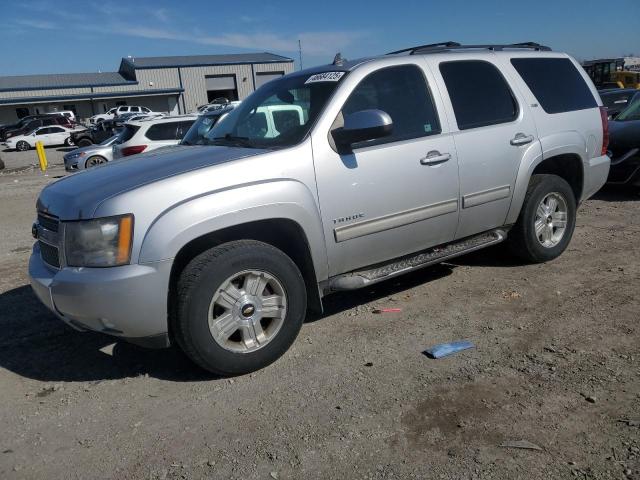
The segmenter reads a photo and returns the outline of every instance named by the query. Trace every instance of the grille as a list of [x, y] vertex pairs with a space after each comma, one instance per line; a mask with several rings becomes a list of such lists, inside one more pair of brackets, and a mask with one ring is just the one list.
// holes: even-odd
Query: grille
[[40, 240], [39, 244], [43, 261], [48, 264], [56, 268], [60, 267], [59, 257], [59, 253], [58, 248], [52, 246], [41, 241]]
[[58, 232], [58, 220], [55, 218], [41, 214], [39, 212], [37, 219], [39, 224], [44, 228], [53, 232]]

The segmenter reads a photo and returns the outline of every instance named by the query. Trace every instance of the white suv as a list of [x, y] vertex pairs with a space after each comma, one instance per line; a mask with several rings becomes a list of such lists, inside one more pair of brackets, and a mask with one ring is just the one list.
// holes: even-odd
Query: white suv
[[158, 113], [153, 111], [146, 107], [138, 106], [130, 106], [124, 105], [122, 106], [114, 107], [109, 110], [105, 113], [92, 116], [89, 120], [92, 124], [101, 122], [105, 120], [110, 120], [116, 117], [125, 113], [130, 113], [151, 114]]
[[135, 121], [127, 123], [118, 143], [113, 146], [113, 158], [115, 159], [123, 157], [151, 151], [161, 147], [175, 145], [179, 143], [198, 117], [194, 115], [186, 115], [182, 116], [166, 117], [159, 119], [145, 120]]

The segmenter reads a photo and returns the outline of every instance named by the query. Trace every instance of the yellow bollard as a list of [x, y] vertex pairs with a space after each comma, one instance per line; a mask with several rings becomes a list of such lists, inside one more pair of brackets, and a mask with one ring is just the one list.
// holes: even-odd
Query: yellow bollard
[[38, 156], [40, 168], [42, 172], [43, 172], [47, 171], [48, 163], [44, 149], [43, 143], [41, 141], [37, 141], [36, 144], [36, 151]]

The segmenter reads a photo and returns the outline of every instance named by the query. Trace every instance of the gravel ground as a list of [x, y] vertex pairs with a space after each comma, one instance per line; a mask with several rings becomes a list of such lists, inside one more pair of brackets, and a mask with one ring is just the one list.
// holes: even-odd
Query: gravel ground
[[[640, 197], [635, 193], [604, 192], [581, 207], [573, 243], [560, 259], [545, 265], [520, 265], [509, 260], [500, 246], [357, 292], [327, 298], [325, 316], [307, 321], [295, 345], [281, 360], [260, 372], [233, 379], [215, 379], [193, 366], [176, 350], [148, 351], [98, 334], [78, 333], [59, 322], [38, 303], [28, 285], [26, 271], [36, 196], [43, 186], [65, 171], [53, 166], [47, 178], [38, 172], [0, 172], [0, 307], [0, 478], [255, 479], [315, 478], [322, 479], [432, 479], [640, 479], [640, 343], [639, 339], [640, 285]], [[477, 347], [437, 361], [420, 354], [430, 345], [460, 339], [470, 339]], [[523, 440], [536, 444], [539, 450], [500, 447], [505, 442]], [[400, 313], [374, 314], [373, 308], [400, 307]]]
[[[32, 170], [37, 168], [39, 164], [38, 158], [35, 150], [31, 150], [23, 152], [5, 149], [0, 150], [0, 159], [5, 163], [5, 170], [0, 170], [0, 174], [5, 174], [18, 173], [25, 170]], [[68, 152], [73, 150], [73, 147], [47, 147], [45, 150], [49, 166], [52, 167], [59, 165], [64, 166], [63, 156]]]

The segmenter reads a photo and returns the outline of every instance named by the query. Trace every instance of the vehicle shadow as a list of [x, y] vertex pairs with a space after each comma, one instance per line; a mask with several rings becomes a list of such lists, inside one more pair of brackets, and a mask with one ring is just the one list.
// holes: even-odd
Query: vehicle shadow
[[598, 200], [610, 202], [640, 201], [640, 189], [636, 187], [632, 187], [624, 185], [606, 185], [591, 198], [594, 200]]
[[25, 285], [0, 294], [0, 366], [20, 376], [47, 382], [63, 381], [68, 382], [98, 381], [148, 375], [155, 378], [173, 381], [208, 381], [217, 379], [213, 375], [195, 366], [176, 348], [157, 350], [145, 349], [100, 333], [79, 332], [67, 326], [44, 307], [36, 297], [29, 285]]
[[[179, 382], [188, 381], [211, 381], [219, 378], [197, 367], [177, 348], [154, 350], [142, 348], [103, 334], [92, 332], [79, 332], [66, 325], [45, 308], [37, 298], [28, 284], [0, 294], [0, 367], [27, 378], [48, 382], [86, 382], [119, 379], [144, 375], [159, 379]], [[452, 273], [452, 267], [445, 265], [437, 265], [357, 291], [336, 293], [325, 298], [325, 314], [308, 318], [307, 322], [314, 322], [364, 303], [389, 297], [424, 283], [442, 278]]]

